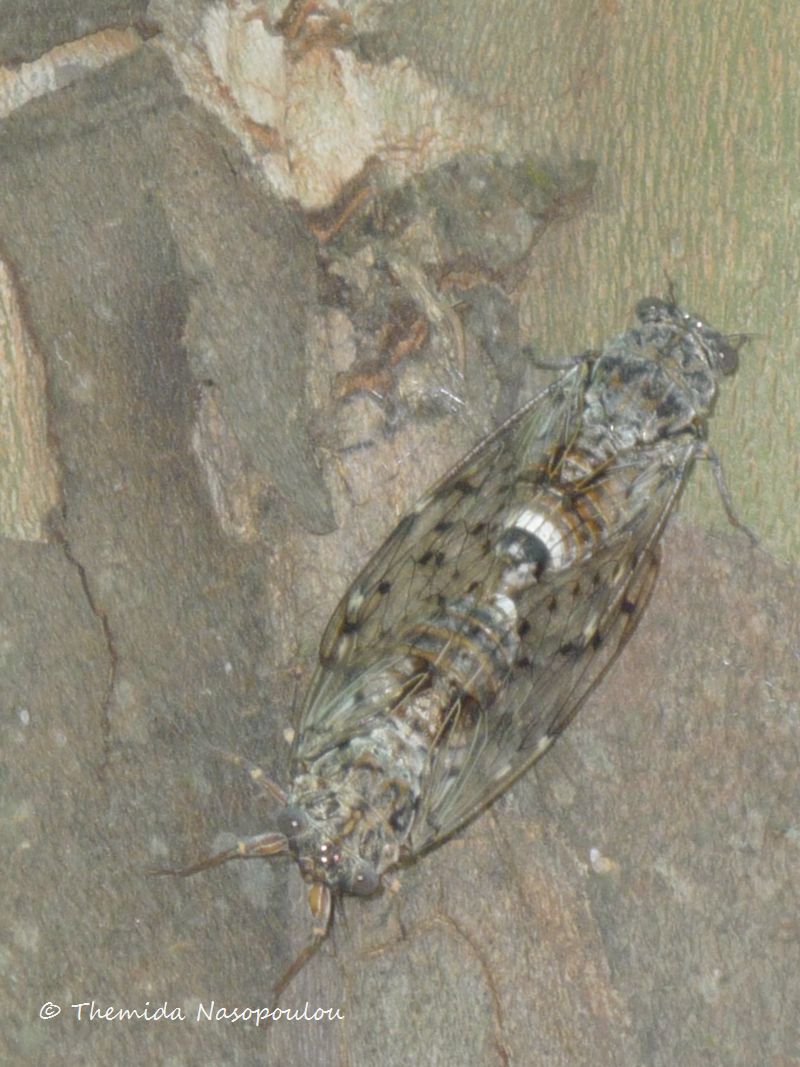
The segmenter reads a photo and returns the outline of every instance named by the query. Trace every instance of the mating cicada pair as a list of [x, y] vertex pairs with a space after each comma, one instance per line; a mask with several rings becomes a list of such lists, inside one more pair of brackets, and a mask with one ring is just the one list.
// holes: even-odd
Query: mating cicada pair
[[636, 323], [603, 347], [572, 362], [561, 376], [480, 443], [403, 518], [346, 592], [324, 632], [317, 668], [297, 726], [287, 790], [270, 786], [283, 805], [274, 829], [177, 873], [188, 874], [233, 859], [292, 854], [309, 886], [315, 939], [289, 972], [288, 978], [330, 927], [334, 899], [341, 894], [371, 895], [381, 887], [388, 873], [453, 834], [501, 794], [548, 749], [619, 654], [639, 621], [657, 575], [661, 534], [696, 458], [716, 459], [705, 444], [707, 422], [720, 379], [736, 370], [740, 339], [729, 339], [670, 302], [648, 298], [636, 306]]

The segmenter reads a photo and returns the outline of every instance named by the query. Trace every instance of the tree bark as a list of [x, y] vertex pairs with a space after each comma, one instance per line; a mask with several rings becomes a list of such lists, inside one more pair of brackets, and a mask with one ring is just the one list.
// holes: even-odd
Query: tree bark
[[[198, 1010], [275, 1007], [270, 988], [310, 934], [303, 885], [292, 864], [237, 863], [185, 881], [147, 877], [148, 867], [189, 862], [241, 836], [271, 829], [274, 811], [222, 751], [254, 761], [285, 786], [289, 727], [328, 615], [360, 565], [414, 498], [468, 446], [482, 413], [368, 434], [372, 448], [335, 455], [327, 411], [357, 440], [360, 407], [329, 406], [334, 370], [314, 336], [317, 306], [314, 240], [297, 209], [269, 191], [241, 143], [213, 111], [188, 98], [160, 41], [155, 10], [131, 53], [11, 112], [0, 122], [0, 249], [28, 362], [22, 386], [12, 360], [24, 443], [3, 488], [0, 592], [4, 895], [7, 913], [5, 1061], [19, 1063], [200, 1062], [610, 1065], [790, 1065], [800, 1056], [798, 700], [798, 379], [798, 24], [792, 4], [656, 4], [418, 1], [389, 5], [369, 45], [376, 62], [401, 58], [466, 105], [497, 110], [525, 154], [565, 163], [583, 157], [599, 164], [594, 198], [537, 244], [521, 292], [522, 335], [542, 358], [564, 359], [627, 327], [636, 300], [674, 285], [681, 305], [707, 314], [717, 329], [752, 335], [718, 402], [711, 433], [739, 516], [762, 537], [757, 550], [727, 524], [708, 470], [699, 469], [665, 538], [663, 575], [636, 637], [553, 753], [462, 834], [402, 874], [399, 892], [347, 903], [331, 937], [283, 995], [281, 1006], [338, 1009], [343, 1018], [325, 1022], [198, 1022]], [[27, 60], [67, 40], [62, 19], [48, 40], [32, 6], [16, 13], [9, 61]], [[97, 1008], [181, 1009], [185, 1022], [86, 1021], [71, 1005], [95, 1000]], [[38, 515], [14, 511], [22, 477]], [[191, 2], [170, 6], [189, 23], [203, 12]], [[38, 1012], [50, 1000], [63, 1010], [48, 1022]]]

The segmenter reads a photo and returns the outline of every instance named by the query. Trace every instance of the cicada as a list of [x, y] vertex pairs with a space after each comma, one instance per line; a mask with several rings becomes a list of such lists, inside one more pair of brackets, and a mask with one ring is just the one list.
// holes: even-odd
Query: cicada
[[641, 617], [657, 576], [660, 537], [695, 459], [716, 459], [706, 444], [707, 423], [720, 379], [736, 370], [741, 338], [726, 337], [671, 302], [650, 297], [636, 305], [635, 324], [602, 347], [573, 360], [558, 378], [469, 453], [399, 523], [343, 596], [323, 635], [317, 667], [296, 728], [288, 787], [270, 786], [283, 805], [274, 829], [175, 873], [188, 874], [233, 859], [292, 855], [308, 885], [314, 937], [287, 979], [328, 932], [337, 896], [376, 894], [393, 870], [443, 841], [476, 816], [547, 751], [622, 650]]

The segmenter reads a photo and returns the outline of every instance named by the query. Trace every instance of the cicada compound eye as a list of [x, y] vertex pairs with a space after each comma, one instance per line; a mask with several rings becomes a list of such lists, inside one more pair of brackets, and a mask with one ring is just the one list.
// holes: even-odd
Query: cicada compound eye
[[277, 824], [279, 831], [285, 835], [289, 840], [295, 839], [303, 833], [307, 828], [308, 824], [308, 820], [307, 816], [303, 810], [299, 808], [288, 806], [281, 811], [277, 817]]
[[723, 340], [718, 346], [718, 363], [721, 373], [726, 376], [732, 374], [738, 369], [739, 361], [739, 344], [734, 344], [727, 340]]
[[635, 307], [635, 314], [640, 323], [656, 322], [666, 319], [671, 319], [675, 317], [676, 311], [674, 306], [661, 298], [655, 297], [647, 297], [639, 301]]
[[368, 896], [372, 895], [379, 889], [381, 884], [380, 877], [374, 869], [364, 866], [359, 869], [354, 875], [350, 884], [347, 888], [347, 891], [354, 895], [361, 896]]

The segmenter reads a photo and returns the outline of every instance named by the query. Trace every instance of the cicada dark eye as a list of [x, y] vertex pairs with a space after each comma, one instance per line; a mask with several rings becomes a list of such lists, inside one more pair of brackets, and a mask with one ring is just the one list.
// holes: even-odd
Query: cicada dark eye
[[380, 877], [372, 868], [362, 867], [353, 877], [351, 883], [348, 887], [348, 892], [354, 895], [363, 896], [369, 896], [375, 893], [380, 886]]
[[719, 354], [718, 359], [719, 370], [724, 375], [728, 375], [732, 374], [738, 369], [739, 361], [739, 345], [735, 345], [728, 341], [723, 341], [718, 347]]
[[277, 824], [279, 831], [285, 835], [289, 840], [294, 839], [301, 835], [307, 828], [308, 824], [308, 819], [305, 813], [302, 809], [290, 806], [283, 809], [277, 817]]
[[636, 304], [635, 310], [635, 314], [640, 323], [657, 322], [665, 318], [674, 318], [675, 314], [675, 307], [659, 297], [649, 297], [641, 300]]

